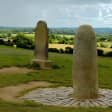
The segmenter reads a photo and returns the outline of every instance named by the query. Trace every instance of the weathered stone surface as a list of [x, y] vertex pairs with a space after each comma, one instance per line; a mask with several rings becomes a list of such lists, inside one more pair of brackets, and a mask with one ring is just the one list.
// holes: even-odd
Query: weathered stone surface
[[96, 43], [96, 39], [95, 34], [91, 26], [87, 25], [84, 25], [80, 26], [76, 34], [74, 46], [74, 54], [73, 59], [74, 57], [73, 68], [73, 84], [75, 92], [74, 93], [74, 97], [76, 97], [80, 99], [89, 99], [93, 98], [93, 99], [98, 97], [98, 88], [97, 71], [97, 66], [96, 62], [97, 60]]
[[35, 54], [35, 59], [32, 60], [33, 63], [35, 63], [39, 64], [40, 68], [45, 69], [52, 67], [51, 66], [51, 61], [48, 60], [48, 31], [47, 24], [43, 21], [39, 21], [37, 24], [36, 28], [35, 29], [35, 49], [34, 56]]
[[94, 99], [78, 99], [74, 97], [71, 96], [72, 93], [73, 95], [73, 88], [69, 87], [59, 87], [57, 88], [40, 88], [36, 90], [34, 90], [30, 92], [22, 97], [20, 98], [27, 100], [33, 100], [33, 101], [47, 105], [63, 106], [66, 107], [88, 107], [86, 108], [91, 107], [101, 107], [105, 108], [111, 106], [112, 106], [112, 90], [106, 89], [99, 89], [98, 93], [102, 94], [101, 95], [101, 97]]

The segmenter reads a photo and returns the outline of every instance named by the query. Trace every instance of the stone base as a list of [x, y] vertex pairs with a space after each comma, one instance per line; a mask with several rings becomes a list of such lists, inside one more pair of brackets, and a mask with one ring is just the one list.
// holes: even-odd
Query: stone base
[[99, 98], [95, 99], [87, 99], [81, 100], [71, 97], [71, 96], [73, 93], [73, 88], [71, 87], [60, 87], [56, 88], [40, 88], [32, 91], [20, 98], [27, 100], [33, 100], [33, 101], [47, 105], [61, 106], [66, 107], [104, 107], [102, 108], [108, 107], [112, 107], [112, 90], [108, 89], [99, 89], [99, 93], [98, 94], [100, 95]]
[[44, 60], [38, 59], [34, 59], [33, 58], [32, 63], [38, 64], [41, 69], [51, 69], [52, 67], [52, 62], [49, 60]]

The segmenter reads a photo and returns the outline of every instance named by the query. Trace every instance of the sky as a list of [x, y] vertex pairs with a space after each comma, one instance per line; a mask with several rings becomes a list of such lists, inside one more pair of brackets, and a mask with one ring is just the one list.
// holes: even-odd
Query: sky
[[94, 27], [112, 27], [112, 0], [0, 0], [0, 26], [7, 26], [26, 27], [34, 27], [39, 20], [43, 20], [46, 21], [49, 27], [78, 27], [79, 25], [86, 24], [92, 25]]

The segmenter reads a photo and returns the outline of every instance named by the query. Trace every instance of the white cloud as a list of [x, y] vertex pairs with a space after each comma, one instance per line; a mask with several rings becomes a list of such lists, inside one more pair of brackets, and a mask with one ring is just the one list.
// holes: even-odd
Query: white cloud
[[77, 26], [81, 24], [90, 24], [94, 26], [109, 26], [110, 28], [112, 21], [112, 0], [9, 0], [11, 1], [5, 0], [0, 0], [0, 25], [4, 25], [15, 26], [13, 25], [22, 26], [34, 26], [38, 20], [42, 19], [43, 20], [47, 21], [49, 27], [50, 26], [54, 27], [57, 26]]
[[98, 17], [99, 21], [101, 21], [104, 26], [112, 27], [111, 24], [112, 26], [112, 4], [100, 4], [99, 7], [99, 13]]
[[75, 5], [80, 4], [84, 5], [82, 4], [92, 4], [105, 3], [111, 3], [112, 1], [112, 0], [31, 0], [27, 1], [27, 0], [26, 1], [31, 4], [32, 3], [36, 4], [34, 3], [42, 4], [74, 4]]

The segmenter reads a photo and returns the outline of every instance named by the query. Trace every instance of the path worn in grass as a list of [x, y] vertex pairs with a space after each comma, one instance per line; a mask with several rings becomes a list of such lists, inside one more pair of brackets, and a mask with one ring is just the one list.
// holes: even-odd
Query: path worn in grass
[[18, 100], [17, 96], [23, 91], [27, 91], [33, 89], [33, 88], [42, 87], [49, 87], [51, 84], [47, 82], [43, 81], [33, 81], [25, 84], [21, 84], [14, 86], [9, 86], [1, 88], [0, 89], [0, 99], [7, 101], [18, 101]]
[[[0, 98], [7, 101], [18, 101], [18, 98], [17, 97], [21, 92], [30, 90], [31, 89], [38, 87], [47, 87], [51, 85], [50, 83], [43, 81], [33, 81], [25, 84], [21, 84], [13, 86], [9, 86], [0, 88]], [[5, 75], [9, 74], [9, 76], [12, 72], [12, 74], [15, 73], [20, 74], [18, 75], [22, 74], [26, 74], [30, 72], [36, 71], [37, 70], [30, 69], [23, 67], [7, 67], [9, 68], [4, 68], [0, 69], [0, 74], [4, 74]]]
[[22, 73], [27, 73], [35, 71], [36, 70], [26, 68], [24, 67], [13, 67], [15, 66], [11, 67], [5, 68], [0, 69], [0, 74], [5, 74], [18, 73], [16, 74], [21, 73], [24, 74]]

